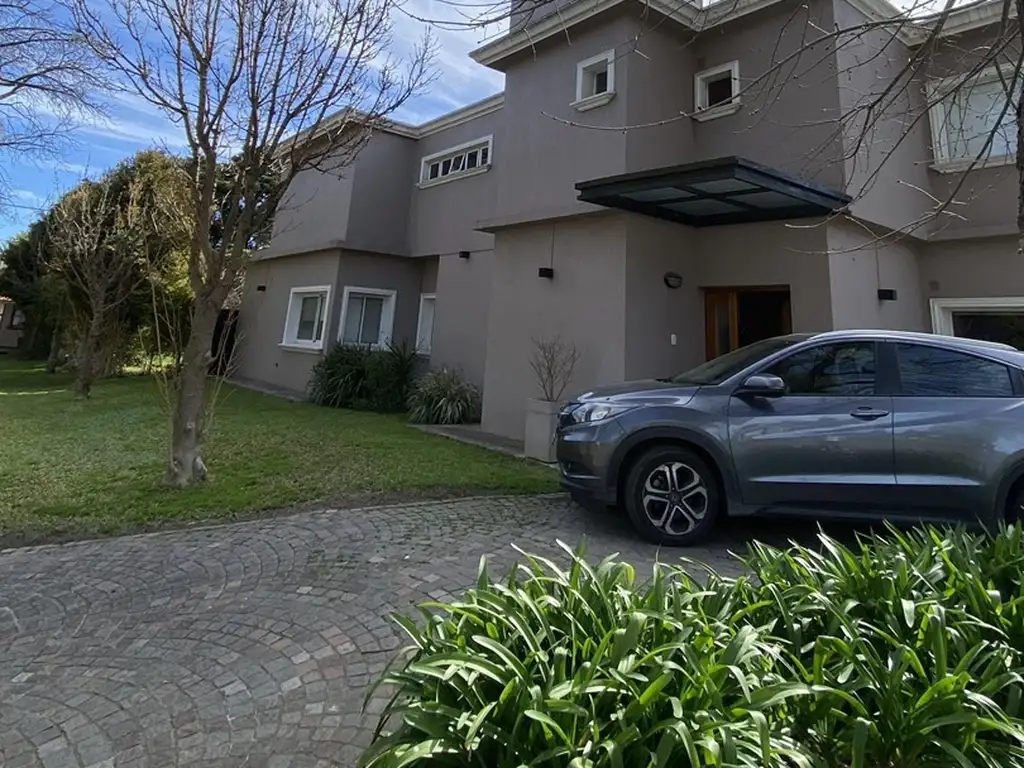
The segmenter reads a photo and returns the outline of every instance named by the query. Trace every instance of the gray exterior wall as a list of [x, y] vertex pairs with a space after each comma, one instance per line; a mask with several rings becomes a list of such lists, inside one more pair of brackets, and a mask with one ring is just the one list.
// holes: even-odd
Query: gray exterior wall
[[[836, 219], [828, 223], [829, 264], [832, 290], [833, 325], [836, 329], [859, 328], [885, 328], [915, 331], [926, 331], [929, 326], [916, 245], [911, 238], [885, 238], [883, 233], [869, 230], [861, 223]], [[896, 289], [897, 301], [879, 301], [877, 292], [879, 288]]]
[[[557, 336], [576, 345], [580, 355], [569, 390], [578, 390], [604, 383], [622, 381], [625, 373], [625, 215], [604, 214], [595, 216], [507, 229], [496, 234], [487, 341], [488, 354], [484, 380], [483, 429], [522, 439], [524, 430], [523, 414], [526, 399], [542, 394], [528, 363], [534, 350], [532, 340]], [[540, 266], [552, 266], [555, 272], [552, 280], [537, 277]]]
[[343, 239], [345, 247], [353, 250], [404, 255], [410, 251], [409, 233], [410, 207], [414, 192], [415, 168], [417, 161], [417, 141], [405, 137], [381, 132], [374, 135], [358, 156], [353, 170], [354, 182], [347, 231]]
[[467, 260], [455, 255], [441, 256], [437, 261], [436, 286], [437, 301], [435, 307], [433, 340], [430, 361], [433, 367], [447, 367], [459, 370], [468, 381], [479, 387], [484, 384], [494, 267], [494, 250], [472, 252]]
[[504, 141], [503, 123], [507, 110], [500, 110], [430, 135], [416, 142], [414, 165], [404, 185], [411, 190], [410, 251], [415, 256], [452, 254], [462, 250], [490, 250], [493, 246], [493, 236], [474, 230], [477, 221], [495, 216], [495, 204], [499, 183], [495, 166], [489, 172], [417, 189], [422, 158], [489, 135], [493, 135], [492, 162], [498, 164], [509, 150]]
[[1017, 251], [1019, 242], [1015, 236], [974, 240], [961, 240], [929, 243], [922, 247], [920, 262], [923, 288], [928, 298], [963, 297], [995, 297], [1024, 296], [1024, 263]]
[[[341, 252], [333, 250], [279, 258], [253, 261], [248, 267], [240, 312], [236, 346], [237, 374], [239, 378], [294, 392], [305, 392], [312, 366], [322, 355], [317, 351], [288, 349], [281, 345], [291, 288], [305, 286], [336, 285]], [[341, 297], [337, 290], [332, 290], [329, 300], [329, 316], [337, 317], [337, 307]], [[329, 322], [325, 332], [325, 343], [336, 333]]]

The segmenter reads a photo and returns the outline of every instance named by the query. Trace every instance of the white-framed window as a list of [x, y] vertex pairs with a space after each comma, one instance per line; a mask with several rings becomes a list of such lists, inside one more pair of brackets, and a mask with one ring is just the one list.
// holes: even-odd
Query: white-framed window
[[422, 159], [419, 187], [430, 186], [459, 178], [484, 172], [489, 169], [492, 161], [492, 134], [427, 156]]
[[[1014, 105], [1021, 97], [1021, 76], [1016, 77], [1014, 98], [1008, 101], [1007, 90], [1015, 79], [1012, 70], [1003, 70], [1001, 78], [999, 68], [993, 67], [970, 79], [952, 78], [930, 83], [928, 89], [930, 108], [929, 114], [936, 165], [969, 165], [976, 160], [993, 164], [1008, 163], [1016, 156], [1017, 123]], [[991, 135], [991, 142], [986, 151], [986, 145]]]
[[698, 120], [707, 120], [736, 112], [740, 105], [739, 61], [735, 61], [698, 72], [694, 77], [694, 89], [695, 101], [693, 117]]
[[338, 340], [344, 344], [368, 345], [379, 348], [387, 344], [392, 338], [396, 290], [346, 286], [344, 290]]
[[421, 294], [416, 339], [416, 351], [422, 354], [431, 354], [432, 340], [436, 302], [436, 294]]
[[578, 63], [576, 77], [576, 98], [572, 105], [579, 111], [584, 111], [607, 104], [615, 95], [615, 50], [608, 50]]
[[330, 296], [330, 286], [306, 286], [291, 288], [282, 342], [282, 346], [310, 349], [322, 349]]

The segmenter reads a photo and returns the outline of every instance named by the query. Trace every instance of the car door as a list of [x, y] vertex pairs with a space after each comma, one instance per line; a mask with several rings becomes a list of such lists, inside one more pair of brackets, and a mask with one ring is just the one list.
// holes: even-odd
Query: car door
[[892, 398], [879, 383], [878, 345], [872, 340], [827, 343], [795, 351], [760, 372], [779, 376], [786, 384], [785, 394], [775, 397], [734, 396], [730, 399], [728, 422], [730, 446], [744, 503], [758, 507], [803, 508], [815, 510], [885, 508], [894, 482]]
[[895, 496], [902, 510], [917, 517], [971, 516], [990, 513], [994, 500], [994, 489], [1007, 462], [1024, 448], [1021, 428], [1024, 404], [1018, 383], [1020, 374], [1004, 363], [962, 351], [920, 343], [893, 343], [900, 382], [894, 396], [894, 446], [897, 487]]

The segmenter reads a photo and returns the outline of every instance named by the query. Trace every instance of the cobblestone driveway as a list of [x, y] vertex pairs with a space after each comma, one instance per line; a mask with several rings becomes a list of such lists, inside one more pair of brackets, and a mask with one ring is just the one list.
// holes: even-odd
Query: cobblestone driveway
[[[648, 566], [659, 555], [655, 548], [642, 543], [619, 516], [588, 513], [558, 497], [477, 499], [346, 511], [326, 511], [219, 527], [14, 551], [0, 555], [0, 764], [5, 768], [224, 766], [318, 766], [354, 764], [375, 718], [360, 712], [365, 690], [403, 641], [387, 617], [425, 599], [446, 598], [474, 581], [480, 555], [490, 554], [494, 574], [503, 572], [515, 557], [509, 543], [537, 552], [553, 552], [556, 537], [574, 545], [586, 536], [591, 557], [617, 551], [640, 566]], [[706, 549], [686, 552], [725, 569], [736, 570], [725, 550], [740, 547], [750, 528], [744, 525]]]

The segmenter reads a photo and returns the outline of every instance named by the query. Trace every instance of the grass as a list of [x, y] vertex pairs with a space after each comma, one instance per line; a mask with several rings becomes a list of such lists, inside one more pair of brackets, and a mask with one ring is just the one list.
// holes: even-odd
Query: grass
[[557, 489], [554, 471], [540, 465], [420, 432], [406, 425], [404, 417], [330, 409], [281, 399], [228, 385], [223, 388], [206, 446], [209, 482], [181, 491], [161, 484], [168, 448], [167, 413], [157, 385], [151, 378], [137, 376], [99, 382], [88, 402], [75, 398], [70, 390], [71, 378], [65, 374], [47, 375], [41, 365], [0, 358], [0, 546], [113, 534], [237, 516], [302, 505], [367, 503], [390, 499], [429, 498], [470, 494], [548, 492]]

